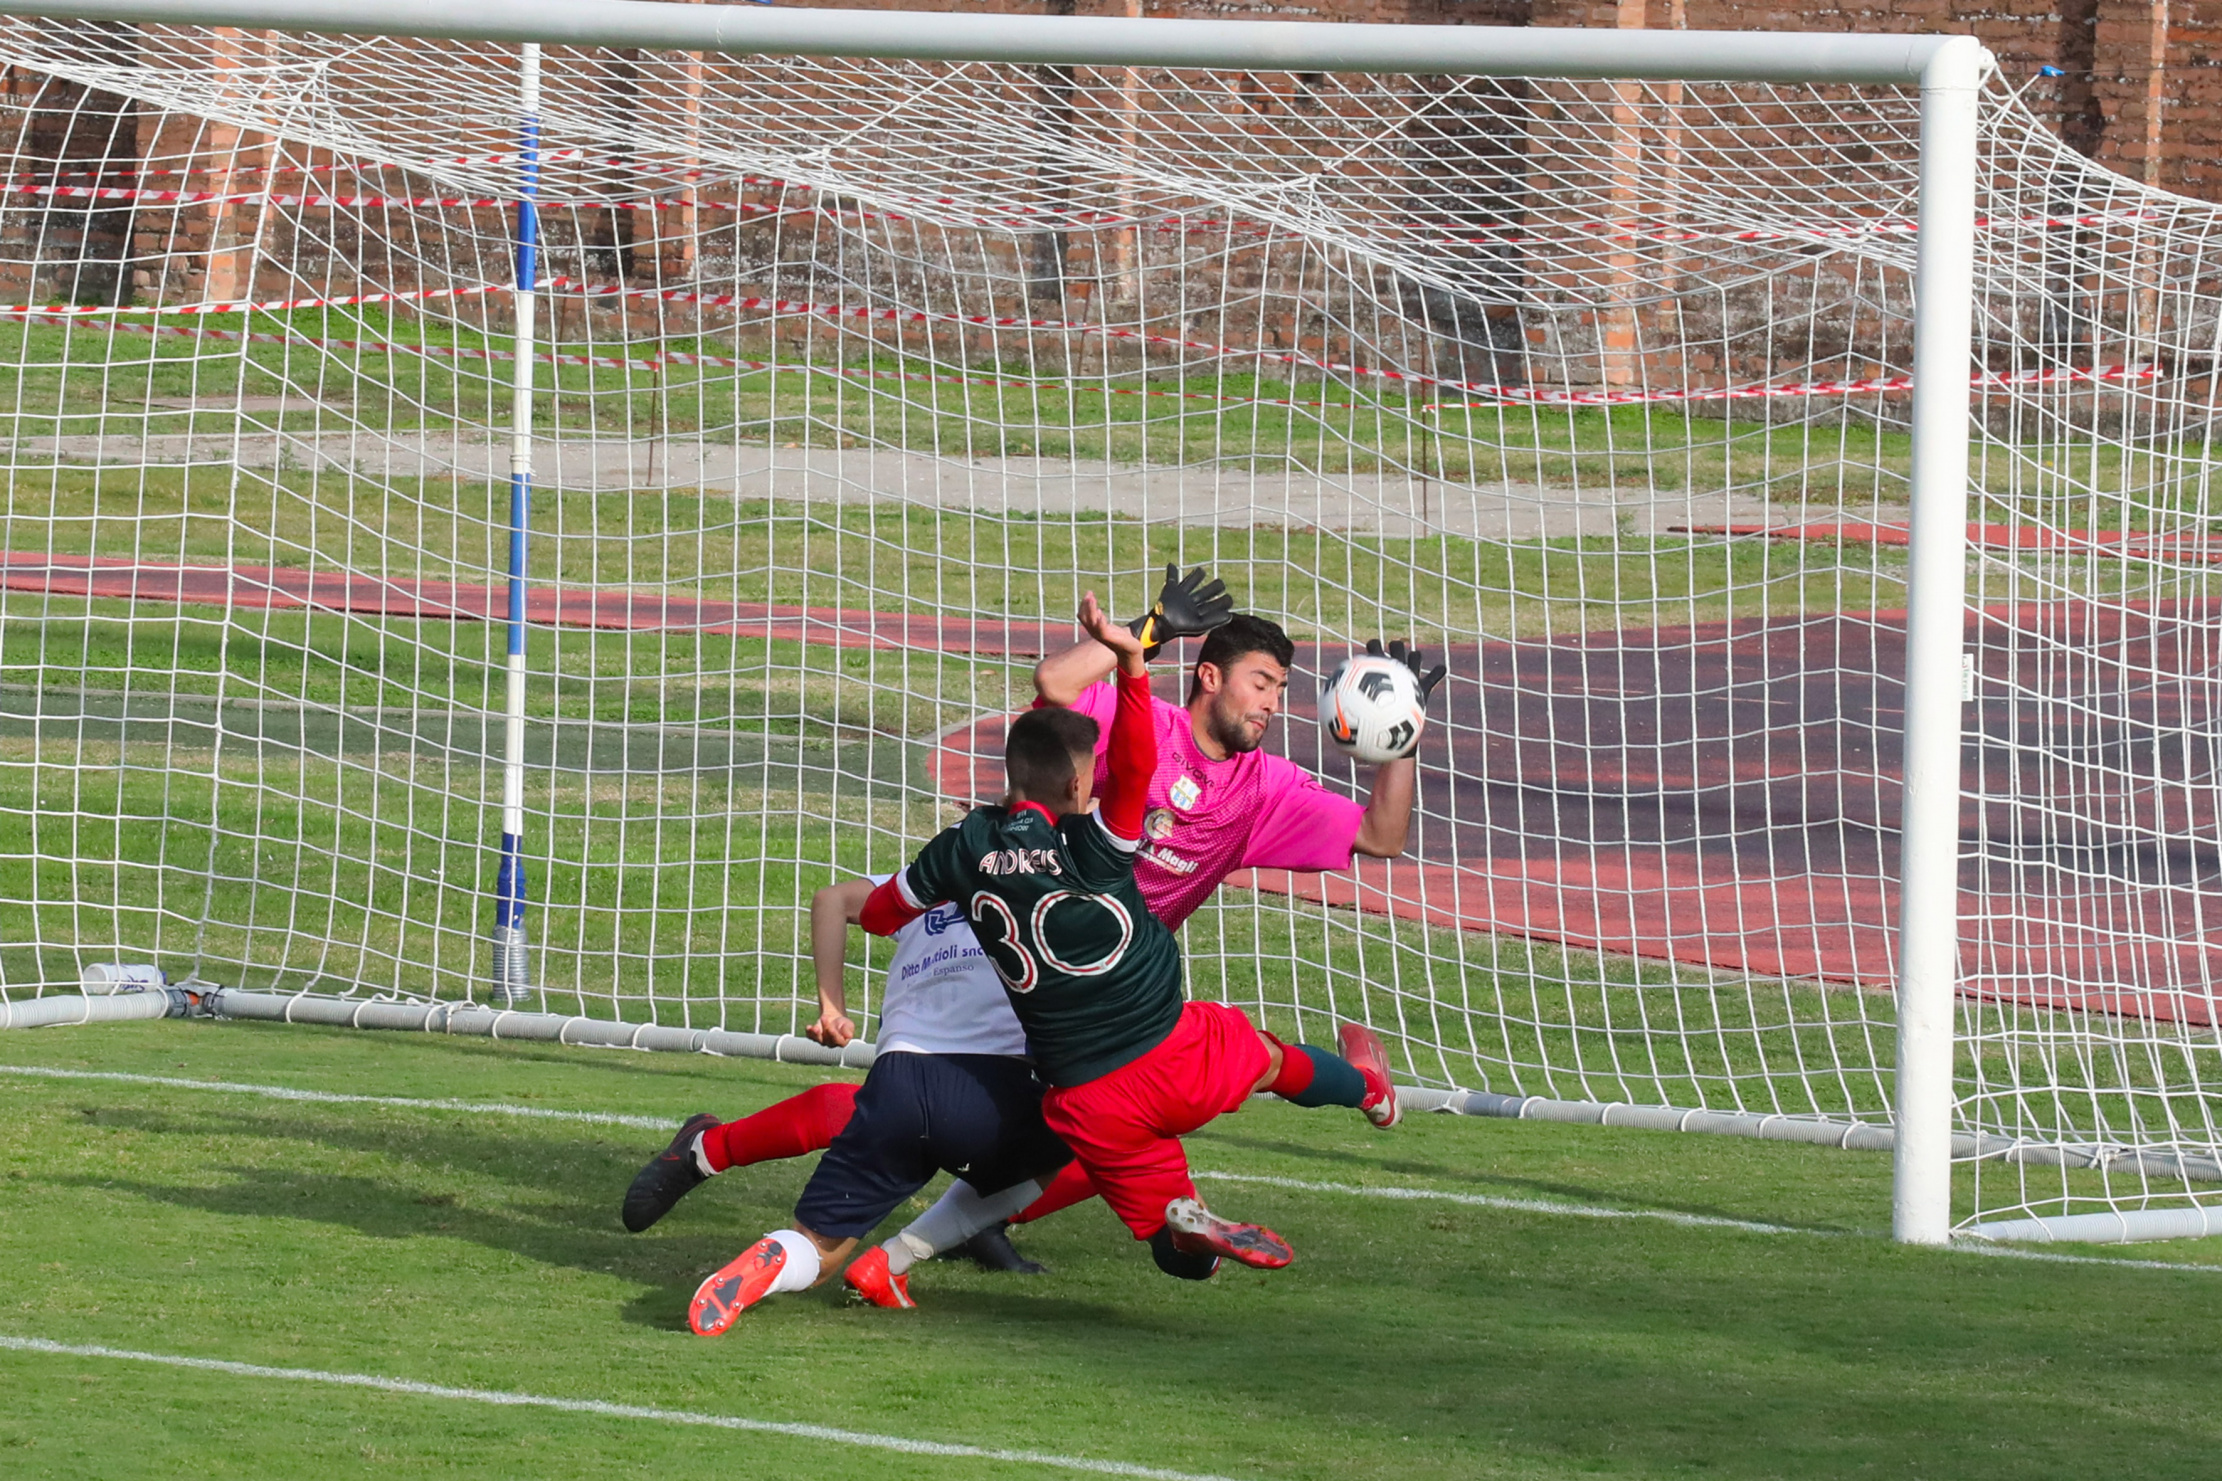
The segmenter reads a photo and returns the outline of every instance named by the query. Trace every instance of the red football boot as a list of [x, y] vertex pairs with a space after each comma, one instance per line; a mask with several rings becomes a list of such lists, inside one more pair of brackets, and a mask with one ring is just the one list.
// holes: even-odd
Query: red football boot
[[1395, 1088], [1390, 1078], [1385, 1048], [1377, 1034], [1365, 1025], [1346, 1023], [1339, 1029], [1339, 1044], [1343, 1057], [1359, 1070], [1366, 1086], [1366, 1096], [1361, 1105], [1362, 1112], [1375, 1127], [1385, 1129], [1395, 1126], [1402, 1116]]
[[783, 1245], [768, 1236], [704, 1281], [698, 1288], [689, 1306], [689, 1326], [700, 1336], [716, 1336], [727, 1330], [742, 1311], [764, 1298], [783, 1269], [787, 1258]]
[[1276, 1233], [1260, 1225], [1235, 1223], [1219, 1218], [1194, 1198], [1182, 1198], [1168, 1203], [1165, 1215], [1175, 1249], [1187, 1254], [1214, 1254], [1255, 1268], [1276, 1269], [1289, 1265], [1295, 1256], [1292, 1247]]
[[888, 1257], [883, 1247], [874, 1246], [847, 1267], [842, 1278], [855, 1297], [878, 1307], [893, 1309], [912, 1309], [917, 1305], [908, 1292], [908, 1273], [897, 1274], [890, 1271]]

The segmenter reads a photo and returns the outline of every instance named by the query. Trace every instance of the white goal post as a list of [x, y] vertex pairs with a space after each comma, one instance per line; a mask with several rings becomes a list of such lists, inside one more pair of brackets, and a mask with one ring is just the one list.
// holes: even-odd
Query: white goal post
[[[20, 105], [0, 255], [16, 421], [1, 635], [33, 648], [1, 812], [42, 821], [28, 846], [1, 846], [0, 1022], [76, 1022], [100, 1015], [40, 1005], [81, 975], [75, 963], [163, 958], [359, 1022], [368, 1001], [418, 1027], [453, 1026], [485, 971], [441, 946], [450, 914], [489, 902], [495, 1004], [575, 1003], [566, 1021], [645, 1021], [677, 1047], [762, 1046], [791, 1030], [795, 991], [695, 987], [694, 953], [771, 958], [668, 849], [716, 848], [715, 887], [793, 915], [803, 880], [869, 840], [883, 866], [938, 816], [928, 803], [979, 788], [959, 745], [1009, 706], [1002, 692], [947, 709], [959, 679], [932, 641], [979, 617], [926, 561], [998, 573], [994, 616], [1056, 626], [1065, 593], [1016, 576], [1064, 558], [1125, 600], [1169, 557], [1221, 566], [1239, 553], [1257, 605], [1321, 644], [1422, 628], [1479, 671], [1452, 680], [1482, 692], [1526, 663], [1498, 730], [1487, 691], [1440, 726], [1414, 864], [1337, 886], [1257, 879], [1257, 903], [1189, 928], [1238, 998], [1245, 957], [1300, 984], [1247, 989], [1262, 1011], [1382, 1017], [1415, 1074], [1453, 1098], [1830, 1122], [1841, 1145], [1887, 1128], [1898, 1239], [1942, 1244], [1954, 1231], [1954, 1168], [2107, 1168], [2116, 1144], [2136, 1188], [2017, 1185], [1982, 1209], [2204, 1228], [2187, 1162], [2209, 1143], [2163, 1126], [2125, 1136], [2114, 1105], [2146, 1080], [2049, 1086], [2102, 1127], [2023, 1122], [2024, 1065], [2212, 1051], [2195, 1014], [2111, 1039], [2095, 996], [1962, 988], [1971, 594], [2010, 598], [2015, 580], [2054, 582], [2064, 557], [1971, 576], [1971, 461], [2078, 478], [2073, 446], [2125, 489], [2147, 452], [2134, 342], [2196, 317], [2149, 305], [2176, 290], [2162, 259], [2180, 243], [2091, 242], [2108, 225], [2029, 228], [2031, 278], [2092, 307], [2090, 344], [2132, 344], [2119, 363], [2073, 355], [1976, 357], [1981, 295], [2011, 300], [2002, 211], [2145, 221], [2158, 193], [2086, 206], [2101, 188], [2027, 135], [1999, 99], [2008, 145], [1983, 140], [1991, 55], [1971, 38], [1055, 18], [553, 0], [57, 0], [7, 4], [0, 51], [45, 90]], [[1576, 746], [1547, 695], [1605, 694], [1597, 632], [1647, 633], [1611, 662], [1689, 651], [1781, 687], [1798, 652], [1839, 692], [1902, 693], [1902, 752], [1849, 827], [1895, 834], [1843, 931], [1889, 925], [1888, 970], [1690, 942], [1660, 930], [1525, 924], [1551, 892], [1609, 870], [1534, 819], [1569, 817], [1569, 768], [1515, 799], [1456, 800], [1520, 745]], [[112, 863], [87, 817], [65, 837], [44, 787], [133, 774], [134, 707], [168, 683], [171, 731], [205, 713], [207, 795], [174, 778], [149, 876], [205, 878], [198, 899], [69, 914], [61, 893]], [[500, 883], [477, 880], [484, 823], [391, 757], [359, 764], [315, 727], [408, 731], [491, 765], [500, 756]], [[794, 824], [753, 859], [725, 809], [659, 792], [673, 749], [722, 758], [723, 786], [765, 777], [795, 741]], [[539, 661], [539, 634], [670, 633], [604, 604], [724, 594], [687, 634]], [[694, 673], [688, 701], [765, 676], [756, 729], [724, 720], [648, 725], [631, 697]], [[1724, 729], [1691, 745], [1778, 781], [1814, 774], [1800, 744], [1732, 709]], [[1744, 525], [1786, 528], [1782, 505], [1865, 512], [1831, 526], [1844, 551], [1817, 574]], [[473, 701], [430, 617], [502, 619]], [[136, 428], [77, 426], [73, 390], [140, 377]], [[186, 652], [195, 572], [223, 568], [223, 625], [206, 666]], [[525, 941], [527, 855], [566, 878], [568, 915]], [[309, 627], [280, 633], [239, 603], [242, 580], [279, 592]], [[198, 425], [232, 502], [211, 514], [192, 474]], [[768, 534], [714, 571], [696, 562], [715, 537], [760, 520]], [[1779, 612], [1851, 615], [1737, 646]], [[1513, 863], [1552, 855], [1512, 906], [1493, 903]], [[1681, 806], [1665, 767], [1626, 813]], [[224, 521], [235, 556], [208, 557], [195, 521]], [[527, 980], [528, 950], [568, 963], [559, 984]], [[165, 406], [163, 345], [194, 369]], [[1983, 1066], [1955, 1081], [1955, 1042], [1982, 1039]], [[373, 99], [349, 69], [388, 66], [390, 95]], [[321, 662], [376, 702], [330, 698]], [[100, 210], [135, 213], [110, 257]], [[107, 492], [123, 466], [139, 483], [131, 514]], [[938, 162], [975, 123], [983, 158]], [[1707, 939], [1749, 937], [1763, 919], [1717, 920]], [[2119, 591], [2078, 546], [2073, 579]], [[213, 364], [233, 368], [217, 406], [199, 388]], [[1863, 669], [1842, 633], [1882, 631]], [[1698, 828], [1708, 859], [1751, 846]], [[498, 469], [473, 438], [514, 439]], [[311, 630], [327, 611], [350, 624], [332, 642]]]

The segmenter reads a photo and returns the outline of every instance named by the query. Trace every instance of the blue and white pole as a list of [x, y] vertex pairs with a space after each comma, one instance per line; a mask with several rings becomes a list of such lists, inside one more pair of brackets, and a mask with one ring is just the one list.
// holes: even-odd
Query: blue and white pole
[[527, 881], [523, 855], [526, 565], [532, 475], [532, 429], [541, 50], [538, 44], [526, 43], [521, 48], [521, 109], [514, 322], [513, 420], [510, 461], [511, 479], [503, 800], [492, 961], [493, 999], [504, 1006], [519, 1006], [531, 992], [525, 914]]

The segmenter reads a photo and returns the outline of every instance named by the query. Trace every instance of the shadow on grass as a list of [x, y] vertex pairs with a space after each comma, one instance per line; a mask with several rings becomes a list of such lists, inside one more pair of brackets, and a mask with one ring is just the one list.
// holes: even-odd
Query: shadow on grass
[[[245, 1112], [230, 1107], [220, 1118], [195, 1118], [164, 1111], [116, 1108], [81, 1112], [98, 1123], [159, 1137], [246, 1137], [376, 1155], [408, 1164], [390, 1176], [367, 1176], [238, 1163], [195, 1169], [231, 1178], [224, 1183], [166, 1184], [110, 1177], [56, 1179], [59, 1184], [127, 1192], [157, 1202], [233, 1217], [304, 1219], [341, 1226], [373, 1239], [443, 1238], [464, 1240], [542, 1263], [631, 1279], [675, 1295], [678, 1326], [695, 1285], [766, 1229], [789, 1223], [791, 1206], [814, 1161], [755, 1168], [705, 1183], [655, 1228], [638, 1236], [622, 1230], [618, 1205], [631, 1178], [664, 1141], [654, 1133], [616, 1131], [613, 1136], [638, 1138], [636, 1149], [597, 1145], [612, 1132], [549, 1138], [511, 1123], [488, 1125], [317, 1116], [299, 1111]], [[473, 1183], [498, 1190], [493, 1198], [479, 1197]]]

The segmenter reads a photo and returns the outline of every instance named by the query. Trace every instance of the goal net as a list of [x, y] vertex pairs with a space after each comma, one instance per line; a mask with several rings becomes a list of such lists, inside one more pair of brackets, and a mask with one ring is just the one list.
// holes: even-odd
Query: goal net
[[[809, 892], [839, 875], [893, 869], [963, 801], [998, 790], [1000, 733], [1087, 587], [1134, 611], [1173, 562], [1205, 565], [1299, 645], [1287, 719], [1268, 742], [1361, 799], [1370, 777], [1319, 742], [1317, 676], [1366, 638], [1409, 638], [1446, 660], [1408, 853], [1331, 875], [1241, 874], [1182, 933], [1192, 988], [1310, 1037], [1357, 1017], [1390, 1035], [1409, 1079], [1486, 1107], [1591, 1117], [1610, 1104], [1887, 1126], [1891, 1099], [1919, 96], [1910, 88], [1370, 76], [546, 49], [532, 98], [518, 46], [0, 20], [0, 459], [0, 987], [12, 998], [76, 992], [89, 966], [125, 960], [247, 991], [416, 1001], [485, 998], [595, 1018], [789, 1034], [813, 1016], [805, 918]], [[2207, 474], [2218, 333], [2217, 210], [2113, 176], [2065, 150], [1996, 82], [1983, 100], [1955, 1127], [1961, 1220], [2195, 1207], [2215, 1190], [2217, 772], [2215, 535]], [[531, 375], [529, 518], [513, 542], [512, 420], [522, 355]], [[530, 324], [513, 294], [520, 200], [537, 205]], [[494, 966], [505, 894], [525, 943]], [[856, 963], [850, 1000], [870, 1010], [880, 963]]]

